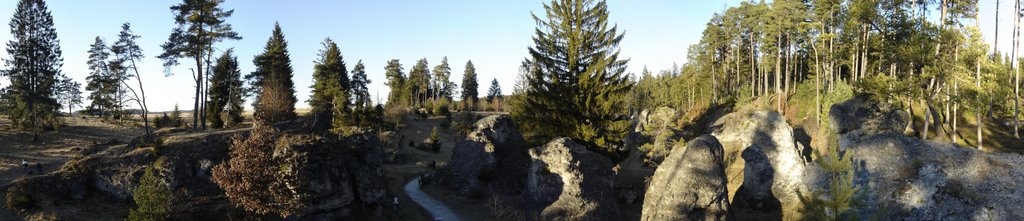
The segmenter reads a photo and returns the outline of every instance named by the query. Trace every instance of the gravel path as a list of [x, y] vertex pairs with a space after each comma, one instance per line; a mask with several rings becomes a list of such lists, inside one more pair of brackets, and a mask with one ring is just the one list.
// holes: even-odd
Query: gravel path
[[404, 190], [409, 196], [414, 201], [429, 212], [434, 218], [434, 220], [443, 221], [458, 221], [459, 219], [451, 209], [446, 206], [440, 201], [421, 191], [419, 183], [419, 178], [414, 178], [404, 186]]

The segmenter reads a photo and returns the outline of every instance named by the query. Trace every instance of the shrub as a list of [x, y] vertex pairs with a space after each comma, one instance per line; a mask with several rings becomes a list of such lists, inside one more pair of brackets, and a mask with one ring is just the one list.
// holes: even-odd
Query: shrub
[[171, 194], [160, 178], [154, 172], [153, 168], [159, 166], [158, 163], [146, 169], [144, 175], [140, 178], [139, 185], [134, 191], [133, 196], [134, 202], [138, 207], [129, 212], [128, 220], [138, 221], [141, 220], [149, 221], [154, 220], [164, 220], [168, 219]]
[[248, 137], [237, 135], [232, 138], [232, 143], [229, 148], [229, 159], [215, 167], [212, 172], [213, 181], [224, 190], [230, 202], [235, 205], [246, 210], [260, 214], [277, 214], [285, 217], [296, 212], [299, 205], [289, 197], [288, 188], [278, 181], [277, 172], [281, 166], [272, 158], [275, 141], [279, 132], [270, 126], [257, 123]]
[[441, 145], [439, 135], [438, 127], [434, 126], [432, 130], [430, 138], [431, 144], [431, 150], [435, 153], [439, 153], [441, 148]]
[[443, 99], [433, 102], [432, 103], [432, 112], [436, 115], [442, 115], [446, 116], [450, 114], [450, 105], [448, 101], [444, 99]]
[[32, 191], [23, 185], [17, 185], [8, 189], [6, 197], [6, 203], [8, 208], [20, 208], [24, 209], [29, 208], [35, 206], [35, 200], [32, 194]]
[[394, 125], [398, 125], [403, 123], [404, 117], [408, 115], [410, 111], [406, 107], [395, 105], [388, 105], [384, 111], [384, 121]]
[[862, 188], [853, 182], [854, 175], [852, 158], [848, 155], [841, 152], [837, 144], [837, 139], [835, 133], [832, 133], [829, 139], [831, 141], [825, 150], [827, 155], [822, 154], [819, 150], [814, 150], [815, 157], [815, 163], [821, 167], [828, 179], [828, 185], [826, 190], [822, 191], [815, 191], [809, 196], [805, 196], [798, 191], [799, 198], [803, 204], [801, 211], [804, 215], [804, 220], [859, 220], [856, 213], [856, 209], [860, 201]]

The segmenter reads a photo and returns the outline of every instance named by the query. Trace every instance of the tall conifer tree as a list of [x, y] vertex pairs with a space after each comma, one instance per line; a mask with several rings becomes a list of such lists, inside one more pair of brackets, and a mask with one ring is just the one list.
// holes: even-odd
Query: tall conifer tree
[[544, 5], [546, 17], [532, 16], [538, 25], [533, 40], [535, 45], [529, 48], [530, 57], [526, 59], [539, 67], [530, 77], [529, 82], [530, 87], [524, 100], [513, 113], [513, 117], [528, 131], [545, 139], [560, 136], [566, 136], [601, 147], [609, 147], [611, 143], [617, 143], [625, 132], [626, 122], [616, 120], [619, 114], [624, 113], [623, 99], [632, 84], [623, 73], [628, 61], [619, 59], [618, 45], [624, 35], [620, 33], [616, 26], [609, 26], [607, 5], [605, 1], [585, 0], [570, 0], [566, 1], [553, 1]]
[[255, 100], [254, 114], [257, 119], [270, 123], [274, 123], [289, 120], [295, 117], [295, 112], [294, 110], [296, 101], [294, 85], [292, 80], [293, 70], [290, 64], [290, 56], [287, 47], [287, 43], [280, 25], [275, 23], [274, 30], [265, 47], [265, 51], [261, 54], [256, 56], [253, 62], [257, 70], [250, 75], [260, 78], [259, 93]]
[[38, 140], [38, 130], [45, 128], [51, 128], [57, 124], [57, 116], [60, 106], [55, 97], [58, 81], [63, 63], [62, 52], [51, 14], [45, 2], [41, 0], [19, 0], [15, 12], [9, 24], [11, 31], [11, 40], [7, 44], [7, 53], [9, 57], [4, 60], [6, 66], [5, 75], [10, 80], [10, 84], [6, 90], [12, 107], [8, 112], [8, 116], [14, 126], [31, 130], [33, 134], [33, 140]]
[[462, 90], [461, 97], [463, 104], [464, 109], [468, 110], [472, 110], [476, 109], [476, 104], [478, 100], [478, 87], [477, 74], [475, 68], [471, 60], [466, 62], [462, 83]]

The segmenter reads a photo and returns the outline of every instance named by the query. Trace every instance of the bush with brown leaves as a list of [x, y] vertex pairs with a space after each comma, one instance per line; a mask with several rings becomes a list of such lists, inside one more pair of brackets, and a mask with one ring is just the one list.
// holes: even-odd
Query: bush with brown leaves
[[248, 137], [238, 136], [233, 137], [230, 149], [230, 159], [216, 166], [212, 174], [214, 182], [224, 190], [228, 198], [233, 204], [251, 212], [262, 214], [275, 214], [285, 217], [295, 214], [301, 205], [288, 193], [288, 189], [282, 182], [278, 182], [278, 173], [282, 165], [273, 158], [274, 143], [279, 135], [278, 131], [269, 126], [257, 124]]

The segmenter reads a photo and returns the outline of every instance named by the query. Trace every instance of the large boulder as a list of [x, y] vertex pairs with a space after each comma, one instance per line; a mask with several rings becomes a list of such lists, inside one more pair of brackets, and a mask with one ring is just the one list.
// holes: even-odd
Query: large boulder
[[543, 220], [621, 220], [622, 218], [612, 185], [612, 163], [607, 159], [586, 149], [583, 145], [577, 143], [567, 138], [559, 138], [539, 147], [530, 150], [529, 154], [532, 159], [529, 169], [524, 197], [527, 202], [528, 210], [540, 213], [539, 217]]
[[846, 153], [851, 155], [856, 165], [854, 182], [866, 189], [860, 212], [862, 217], [869, 217], [873, 214], [883, 214], [890, 220], [1024, 220], [1024, 188], [1019, 188], [1024, 181], [1024, 156], [1011, 153], [987, 153], [974, 149], [958, 147], [952, 144], [926, 141], [893, 133], [885, 133], [866, 137], [848, 147]]
[[833, 105], [830, 110], [829, 115], [830, 125], [832, 130], [839, 135], [839, 144], [843, 149], [862, 137], [884, 133], [902, 133], [908, 125], [910, 120], [910, 116], [907, 112], [897, 108], [891, 104], [886, 102], [879, 102], [866, 95], [861, 95], [840, 103]]
[[642, 210], [642, 220], [732, 220], [731, 216], [728, 210], [729, 204], [727, 184], [723, 159], [724, 151], [720, 143], [714, 137], [705, 135], [691, 141], [683, 147], [677, 146], [658, 168], [653, 176], [646, 194]]
[[465, 195], [481, 196], [492, 193], [507, 194], [517, 194], [522, 192], [524, 179], [529, 162], [528, 146], [508, 115], [492, 115], [475, 122], [475, 129], [467, 135], [466, 139], [460, 142], [454, 147], [450, 162], [445, 168], [440, 171], [441, 177], [440, 181], [460, 195]]
[[279, 174], [280, 180], [289, 191], [291, 200], [306, 206], [298, 211], [297, 216], [301, 216], [339, 210], [349, 206], [355, 199], [355, 193], [352, 184], [353, 178], [348, 171], [344, 160], [340, 159], [337, 149], [331, 148], [327, 141], [321, 137], [306, 135], [286, 135], [278, 139], [273, 152], [273, 157], [280, 166]]
[[712, 123], [709, 128], [713, 136], [717, 138], [724, 148], [725, 155], [726, 173], [729, 180], [730, 199], [737, 199], [731, 202], [764, 212], [779, 212], [776, 205], [781, 204], [783, 216], [793, 216], [801, 204], [797, 192], [807, 192], [809, 188], [803, 183], [806, 163], [801, 146], [795, 142], [792, 128], [779, 113], [770, 111], [741, 111], [728, 114]]

